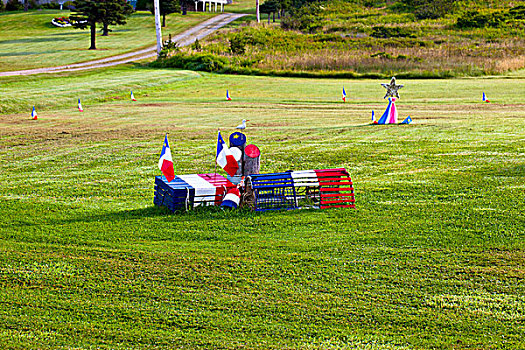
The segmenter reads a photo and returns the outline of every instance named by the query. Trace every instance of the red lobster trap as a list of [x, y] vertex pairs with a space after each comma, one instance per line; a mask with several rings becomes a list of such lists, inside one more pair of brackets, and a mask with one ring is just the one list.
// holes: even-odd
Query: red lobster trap
[[258, 211], [286, 209], [315, 208], [321, 209], [346, 207], [355, 209], [355, 200], [353, 183], [348, 172], [343, 167], [334, 169], [328, 169], [297, 171], [291, 171], [280, 173], [263, 174], [251, 175], [247, 177], [244, 191], [253, 191], [254, 204], [253, 208]]

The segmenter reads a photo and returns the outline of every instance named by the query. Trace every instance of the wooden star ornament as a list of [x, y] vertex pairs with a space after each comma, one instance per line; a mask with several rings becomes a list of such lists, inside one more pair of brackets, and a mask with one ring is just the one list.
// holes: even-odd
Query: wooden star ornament
[[400, 98], [398, 91], [400, 89], [404, 86], [402, 85], [396, 85], [396, 78], [394, 77], [392, 77], [391, 82], [388, 84], [382, 83], [381, 85], [387, 89], [385, 96], [383, 97], [386, 98], [392, 96], [390, 97], [395, 97]]

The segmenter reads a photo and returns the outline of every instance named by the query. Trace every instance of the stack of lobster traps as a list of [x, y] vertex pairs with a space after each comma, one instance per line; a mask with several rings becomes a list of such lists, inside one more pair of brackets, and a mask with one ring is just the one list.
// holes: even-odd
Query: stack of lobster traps
[[156, 176], [154, 205], [164, 206], [172, 211], [185, 210], [199, 206], [220, 205], [227, 192], [235, 187], [239, 188], [241, 194], [240, 207], [248, 206], [257, 211], [278, 210], [287, 210], [309, 208], [325, 209], [330, 208], [355, 208], [354, 187], [349, 173], [343, 168], [325, 169], [249, 175], [237, 186], [219, 174], [179, 175], [172, 181], [168, 183], [164, 177]]

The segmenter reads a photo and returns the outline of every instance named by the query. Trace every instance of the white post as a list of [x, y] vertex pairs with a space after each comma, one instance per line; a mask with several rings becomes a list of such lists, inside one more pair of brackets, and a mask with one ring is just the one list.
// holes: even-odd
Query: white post
[[157, 54], [159, 57], [162, 47], [162, 35], [161, 28], [160, 15], [159, 4], [159, 0], [154, 0], [154, 4], [155, 22], [156, 31], [157, 43]]
[[221, 12], [224, 12], [224, 7], [223, 9], [224, 4], [222, 2], [221, 5]]
[[209, 12], [212, 12], [212, 3], [210, 0], [209, 5]]
[[257, 23], [260, 23], [260, 17], [259, 4], [259, 0], [256, 0], [256, 13]]
[[215, 2], [214, 5], [214, 12], [217, 12], [217, 2]]

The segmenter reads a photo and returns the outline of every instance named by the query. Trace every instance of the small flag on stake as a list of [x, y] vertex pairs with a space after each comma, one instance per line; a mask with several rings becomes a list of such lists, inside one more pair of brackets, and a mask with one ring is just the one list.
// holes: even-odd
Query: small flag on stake
[[159, 168], [165, 177], [168, 182], [172, 181], [175, 177], [174, 171], [174, 167], [168, 140], [166, 133], [165, 139], [158, 163]]
[[231, 99], [228, 89], [226, 92], [226, 98], [229, 102]]
[[413, 121], [412, 120], [410, 116], [406, 116], [408, 117], [404, 119], [401, 123], [402, 124], [409, 124]]
[[344, 86], [343, 87], [342, 94], [342, 98], [343, 102], [346, 102], [346, 92]]
[[373, 124], [377, 124], [378, 123], [375, 117], [375, 113], [373, 109], [372, 112], [371, 117], [371, 121]]
[[32, 111], [31, 116], [33, 120], [37, 120], [38, 118], [37, 113], [35, 107], [36, 106], [33, 106], [33, 110]]
[[490, 102], [487, 98], [484, 92], [483, 91], [482, 100], [483, 102], [490, 103]]
[[84, 112], [83, 111], [82, 105], [80, 99], [78, 99], [78, 108], [80, 112]]
[[133, 92], [131, 90], [131, 92], [130, 96], [132, 101], [137, 101], [134, 96]]

